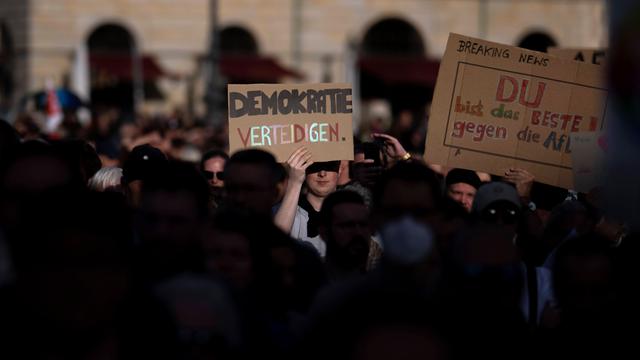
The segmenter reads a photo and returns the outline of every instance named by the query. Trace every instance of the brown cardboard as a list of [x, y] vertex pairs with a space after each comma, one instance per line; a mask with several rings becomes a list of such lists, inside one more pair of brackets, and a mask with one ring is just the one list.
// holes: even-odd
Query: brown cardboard
[[463, 168], [503, 175], [509, 167], [523, 168], [533, 173], [537, 181], [566, 188], [573, 187], [570, 132], [592, 132], [601, 129], [606, 109], [605, 104], [607, 93], [602, 80], [601, 66], [562, 59], [546, 54], [454, 34], [450, 34], [445, 53], [441, 63], [429, 119], [426, 143], [425, 160], [430, 163]]
[[311, 151], [314, 161], [353, 160], [352, 109], [352, 90], [350, 84], [325, 83], [326, 84], [266, 84], [228, 85], [229, 119], [229, 135], [230, 153], [246, 148], [256, 147], [273, 153], [279, 162], [285, 162], [293, 151], [304, 145]]
[[584, 48], [568, 48], [552, 47], [547, 50], [549, 54], [560, 58], [567, 59], [572, 59], [570, 60], [585, 62], [598, 65], [605, 65], [606, 57], [606, 50], [602, 49]]

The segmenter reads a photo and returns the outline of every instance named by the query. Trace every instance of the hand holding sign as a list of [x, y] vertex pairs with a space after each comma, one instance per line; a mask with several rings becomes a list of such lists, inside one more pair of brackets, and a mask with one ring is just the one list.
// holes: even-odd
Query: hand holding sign
[[396, 138], [392, 136], [386, 134], [378, 133], [373, 133], [372, 137], [376, 139], [380, 139], [384, 140], [383, 149], [387, 157], [396, 161], [402, 159], [406, 156], [407, 152]]
[[312, 159], [312, 155], [309, 150], [304, 147], [300, 147], [292, 153], [287, 161], [289, 182], [292, 182], [298, 184], [302, 184], [305, 180], [305, 170], [313, 163]]
[[281, 229], [287, 233], [291, 232], [302, 187], [305, 180], [305, 170], [313, 163], [311, 151], [304, 147], [299, 147], [291, 154], [286, 162], [288, 166], [288, 181], [282, 201], [279, 208], [274, 217], [274, 223]]
[[518, 195], [522, 198], [530, 198], [531, 191], [535, 177], [529, 172], [523, 169], [515, 168], [511, 168], [505, 172], [504, 180], [513, 183], [516, 187]]

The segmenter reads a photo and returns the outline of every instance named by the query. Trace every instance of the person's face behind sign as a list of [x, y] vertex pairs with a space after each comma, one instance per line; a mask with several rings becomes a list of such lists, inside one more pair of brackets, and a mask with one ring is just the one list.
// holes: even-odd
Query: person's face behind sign
[[318, 197], [323, 198], [327, 196], [335, 190], [337, 186], [338, 172], [322, 170], [319, 172], [307, 175], [306, 179], [307, 185], [309, 192]]
[[476, 189], [472, 186], [468, 184], [464, 183], [456, 183], [450, 185], [447, 190], [447, 195], [451, 198], [456, 202], [464, 207], [467, 212], [471, 212], [471, 209], [476, 192]]
[[324, 198], [334, 191], [336, 190], [340, 172], [339, 168], [340, 162], [325, 162], [323, 163], [316, 163], [307, 169], [306, 182], [309, 192], [313, 195], [320, 198]]
[[256, 212], [265, 215], [270, 215], [272, 207], [277, 197], [277, 190], [271, 174], [269, 170], [266, 166], [250, 164], [234, 164], [225, 168], [225, 187], [228, 201], [233, 204]]

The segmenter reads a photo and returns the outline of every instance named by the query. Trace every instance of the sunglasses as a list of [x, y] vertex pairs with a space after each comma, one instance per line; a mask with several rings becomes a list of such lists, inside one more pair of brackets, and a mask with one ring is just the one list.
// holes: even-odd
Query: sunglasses
[[511, 207], [493, 206], [488, 206], [482, 213], [482, 218], [485, 222], [490, 223], [497, 223], [501, 221], [503, 224], [507, 224], [509, 225], [517, 223], [519, 218], [519, 211], [515, 208]]
[[331, 172], [338, 172], [340, 167], [340, 161], [330, 161], [326, 162], [316, 162], [311, 165], [307, 168], [305, 172], [307, 175], [310, 174], [316, 173], [324, 170], [324, 171]]
[[215, 177], [217, 177], [218, 180], [224, 180], [224, 171], [215, 172], [207, 171], [203, 171], [204, 176], [207, 180], [211, 180]]

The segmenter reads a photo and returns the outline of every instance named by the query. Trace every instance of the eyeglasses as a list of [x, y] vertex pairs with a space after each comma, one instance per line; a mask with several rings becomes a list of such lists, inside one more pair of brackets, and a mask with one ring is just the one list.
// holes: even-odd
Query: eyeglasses
[[211, 180], [215, 177], [217, 177], [218, 180], [224, 180], [224, 171], [215, 172], [207, 171], [203, 171], [203, 173], [206, 179]]

